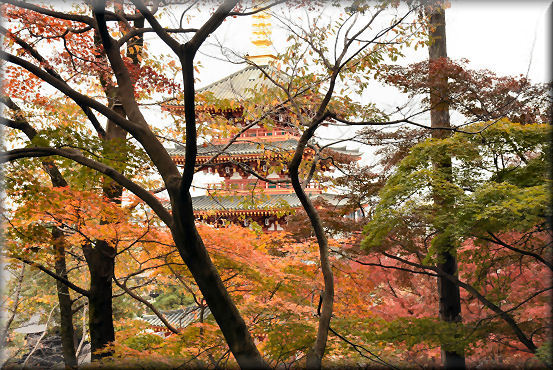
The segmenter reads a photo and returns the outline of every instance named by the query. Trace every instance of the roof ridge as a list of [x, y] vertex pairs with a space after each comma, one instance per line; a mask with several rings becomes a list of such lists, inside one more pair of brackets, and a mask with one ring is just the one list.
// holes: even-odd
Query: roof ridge
[[225, 81], [234, 77], [251, 69], [257, 69], [257, 67], [256, 66], [248, 65], [248, 66], [222, 78], [203, 87], [196, 90], [196, 92], [201, 93], [224, 82]]
[[[192, 304], [194, 305], [189, 305], [182, 308], [173, 309], [169, 310], [160, 310], [159, 312], [163, 314], [164, 315], [169, 315], [179, 313], [184, 313], [193, 311], [199, 309], [198, 305]], [[151, 315], [142, 315], [142, 317], [148, 317], [153, 316], [157, 317], [157, 315], [153, 314], [149, 314]]]
[[264, 73], [278, 80], [286, 79], [287, 74], [279, 69], [271, 65], [249, 65], [244, 68], [222, 78], [197, 90], [198, 93], [202, 93], [211, 92], [217, 99], [224, 100], [243, 100], [248, 99], [255, 87], [260, 84], [264, 86], [267, 85], [271, 86], [271, 79], [265, 79]]

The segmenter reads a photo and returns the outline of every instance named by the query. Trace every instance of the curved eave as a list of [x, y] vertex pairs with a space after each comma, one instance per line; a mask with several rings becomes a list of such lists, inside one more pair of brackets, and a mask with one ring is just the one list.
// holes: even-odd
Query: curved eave
[[[240, 104], [235, 107], [229, 108], [218, 108], [214, 106], [209, 106], [205, 107], [201, 106], [197, 106], [196, 109], [198, 111], [202, 111], [214, 114], [231, 113], [237, 113], [241, 115], [244, 109]], [[166, 104], [162, 104], [160, 109], [176, 114], [184, 114], [184, 105], [180, 104], [178, 105]]]
[[262, 216], [282, 214], [291, 214], [300, 207], [296, 207], [289, 210], [284, 211], [282, 208], [278, 209], [264, 209], [246, 210], [240, 209], [218, 210], [195, 210], [194, 214], [198, 216], [202, 219], [207, 218], [214, 216], [230, 216], [234, 215], [251, 216]]
[[[283, 156], [278, 153], [261, 153], [257, 154], [253, 154], [231, 155], [221, 155], [214, 159], [211, 163], [222, 163], [232, 161], [263, 159], [267, 158], [269, 159], [280, 158]], [[214, 157], [210, 155], [211, 156], [197, 156], [196, 160], [196, 164], [201, 165], [209, 160]], [[176, 155], [178, 156], [171, 156], [176, 165], [184, 165], [185, 160], [184, 156]]]

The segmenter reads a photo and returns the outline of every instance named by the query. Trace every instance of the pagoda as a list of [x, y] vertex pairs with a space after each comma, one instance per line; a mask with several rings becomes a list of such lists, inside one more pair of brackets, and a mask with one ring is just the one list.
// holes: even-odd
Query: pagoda
[[[274, 231], [283, 230], [288, 215], [301, 208], [301, 204], [292, 187], [287, 174], [287, 160], [295, 150], [301, 134], [298, 128], [288, 123], [285, 110], [271, 114], [272, 125], [253, 125], [236, 138], [214, 138], [209, 142], [198, 145], [196, 165], [206, 173], [217, 174], [223, 178], [222, 182], [207, 185], [206, 194], [192, 198], [195, 216], [205, 222], [216, 225], [230, 222], [248, 226], [254, 222], [265, 231]], [[223, 110], [212, 108], [211, 113], [222, 115], [234, 125], [242, 129], [250, 124], [244, 120], [244, 107], [239, 103], [253, 97], [253, 92], [273, 87], [271, 81], [264, 76], [265, 73], [275, 76], [282, 73], [271, 67], [268, 63], [276, 57], [271, 53], [270, 28], [269, 15], [263, 12], [254, 15], [253, 34], [254, 53], [245, 57], [254, 64], [196, 91], [200, 93], [208, 93], [216, 100], [237, 102], [233, 108]], [[322, 185], [316, 181], [311, 181], [304, 189], [313, 201], [320, 200], [335, 206], [339, 205], [341, 197], [325, 193]], [[348, 161], [358, 160], [360, 156], [358, 152], [349, 151], [344, 148], [325, 149], [325, 156]], [[178, 144], [172, 148], [168, 148], [169, 153], [177, 165], [184, 165], [185, 147]], [[166, 105], [162, 108], [176, 114], [183, 114], [183, 105]], [[322, 170], [329, 170], [331, 161], [327, 159], [321, 163]], [[305, 156], [312, 156], [315, 151], [306, 147]], [[252, 172], [261, 175], [256, 177]]]

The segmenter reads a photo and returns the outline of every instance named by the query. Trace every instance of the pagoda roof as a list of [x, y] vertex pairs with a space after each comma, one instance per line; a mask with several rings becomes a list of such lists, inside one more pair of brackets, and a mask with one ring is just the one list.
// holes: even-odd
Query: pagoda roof
[[46, 324], [41, 324], [39, 323], [40, 319], [40, 313], [36, 313], [26, 322], [21, 326], [15, 329], [14, 332], [22, 334], [32, 334], [41, 333], [45, 331], [46, 329]]
[[[184, 328], [193, 323], [199, 321], [200, 309], [197, 305], [192, 305], [181, 309], [166, 311], [161, 311], [166, 320], [173, 326], [177, 328]], [[162, 327], [166, 326], [164, 324], [157, 315], [144, 315], [140, 318], [145, 321], [152, 326]], [[204, 313], [204, 318], [211, 314], [209, 308], [205, 308]]]
[[216, 99], [245, 100], [253, 97], [253, 91], [262, 87], [266, 87], [270, 88], [275, 86], [272, 81], [268, 79], [260, 69], [262, 69], [273, 78], [277, 80], [282, 78], [285, 74], [272, 67], [267, 65], [263, 66], [250, 66], [231, 74], [217, 81], [197, 90], [198, 93], [204, 93], [208, 92], [213, 94]]
[[[283, 141], [267, 142], [252, 142], [238, 141], [229, 146], [222, 154], [227, 155], [261, 154], [267, 151], [287, 151], [294, 150], [298, 142], [295, 138]], [[207, 143], [204, 145], [198, 145], [197, 152], [197, 156], [212, 156], [220, 152], [227, 144], [215, 144]], [[172, 156], [185, 156], [185, 146], [177, 144], [175, 148], [167, 148], [168, 153]]]
[[[192, 197], [193, 208], [195, 212], [206, 213], [210, 212], [219, 213], [229, 211], [283, 210], [287, 208], [295, 209], [301, 207], [301, 202], [295, 193], [283, 194], [262, 194], [256, 193], [254, 196], [250, 195], [223, 195], [219, 196], [215, 195], [207, 195]], [[333, 205], [339, 205], [342, 199], [341, 196], [333, 194], [310, 194], [311, 201], [319, 200], [323, 200]]]
[[347, 146], [343, 146], [341, 147], [328, 147], [329, 150], [342, 154], [352, 156], [358, 157], [361, 156], [361, 152], [358, 151], [360, 150], [351, 150], [347, 149]]
[[[237, 141], [224, 150], [221, 154], [226, 156], [243, 155], [262, 154], [268, 151], [281, 152], [289, 152], [295, 150], [298, 142], [298, 139], [287, 139], [289, 140], [266, 142], [268, 141], [256, 142]], [[203, 145], [199, 145], [197, 149], [197, 156], [212, 156], [219, 153], [228, 144], [215, 144], [207, 143]], [[344, 155], [355, 156], [360, 156], [360, 152], [356, 150], [349, 150], [345, 147], [329, 147], [328, 149]], [[185, 146], [177, 144], [174, 148], [167, 148], [169, 155], [173, 157], [181, 156], [184, 157], [185, 153]]]

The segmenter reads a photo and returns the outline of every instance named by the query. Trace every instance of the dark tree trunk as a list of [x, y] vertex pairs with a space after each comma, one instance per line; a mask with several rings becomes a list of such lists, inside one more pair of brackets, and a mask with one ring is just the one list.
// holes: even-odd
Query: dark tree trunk
[[[183, 62], [184, 92], [186, 127], [186, 146], [185, 165], [182, 176], [179, 175], [177, 167], [159, 141], [150, 130], [134, 98], [134, 91], [131, 78], [121, 58], [119, 48], [109, 34], [106, 24], [104, 1], [95, 2], [94, 13], [103, 47], [114, 71], [118, 86], [117, 95], [131, 122], [120, 120], [117, 115], [112, 116], [120, 126], [130, 131], [141, 143], [161, 175], [171, 198], [172, 220], [164, 220], [171, 229], [176, 247], [197, 283], [232, 352], [241, 368], [267, 368], [253, 341], [241, 316], [225, 288], [194, 225], [194, 218], [189, 189], [193, 178], [196, 155], [196, 135], [194, 97], [193, 64], [194, 54], [203, 42], [223, 21], [236, 4], [238, 0], [226, 0], [185, 45], [180, 44], [168, 36], [163, 38]], [[155, 29], [158, 23], [146, 7], [139, 9], [149, 22]]]
[[[460, 294], [459, 288], [456, 284], [444, 277], [438, 277], [438, 284], [440, 304], [440, 319], [445, 322], [452, 323], [457, 323], [462, 321], [461, 313]], [[465, 361], [464, 352], [459, 353], [442, 349], [442, 363], [445, 368], [452, 369], [465, 369]], [[446, 261], [438, 264], [438, 268], [447, 273], [456, 276], [457, 274], [457, 262], [455, 256], [447, 252], [442, 252], [439, 258]]]
[[[300, 155], [295, 155], [289, 166], [289, 172], [295, 192], [308, 216], [317, 240], [322, 274], [323, 274], [324, 288], [320, 295], [320, 301], [318, 310], [319, 319], [315, 341], [312, 347], [306, 355], [306, 369], [320, 369], [322, 366], [322, 361], [326, 348], [332, 315], [334, 299], [334, 281], [333, 274], [329, 257], [328, 240], [326, 236], [318, 213], [300, 184], [298, 171], [302, 156]], [[305, 146], [310, 137], [305, 134], [300, 140], [298, 147], [301, 145]], [[298, 153], [303, 153], [302, 147]]]
[[[447, 58], [445, 20], [445, 12], [441, 4], [435, 4], [429, 10], [430, 22], [429, 71], [430, 86], [431, 122], [431, 128], [450, 128], [449, 106], [447, 102], [447, 77], [434, 68], [433, 63], [443, 58]], [[459, 286], [444, 277], [438, 277], [439, 309], [440, 320], [449, 323], [457, 323], [462, 321], [461, 312], [461, 306]], [[451, 252], [452, 248], [442, 247], [438, 255], [438, 268], [451, 275], [457, 276], [458, 268], [455, 254]], [[463, 350], [459, 353], [447, 350], [442, 344], [442, 363], [445, 368], [452, 369], [465, 369], [465, 358]], [[451, 179], [451, 158], [444, 155], [441, 159], [434, 161], [433, 166], [444, 173]], [[451, 200], [434, 194], [434, 202], [437, 207], [451, 207]], [[450, 130], [435, 130], [432, 131], [432, 138], [442, 139], [450, 135]]]
[[[94, 353], [102, 349], [115, 339], [112, 311], [112, 280], [114, 276], [115, 257], [116, 253], [115, 249], [105, 240], [96, 240], [94, 246], [90, 245], [83, 246], [83, 250], [90, 275], [89, 302], [89, 327], [91, 343], [92, 361], [110, 356], [111, 352], [105, 350], [100, 353]], [[109, 120], [106, 129], [105, 146], [105, 154], [125, 156], [125, 153], [117, 153], [117, 144], [125, 139], [126, 132]], [[123, 188], [109, 178], [104, 176], [103, 189], [104, 195], [114, 203], [120, 204]], [[124, 114], [122, 107], [112, 102], [114, 110]], [[119, 158], [123, 164], [125, 159]]]
[[[60, 334], [62, 345], [63, 355], [66, 368], [77, 368], [77, 363], [75, 345], [75, 339], [73, 323], [72, 303], [68, 286], [56, 279], [56, 285], [59, 303], [60, 315]], [[68, 278], [67, 273], [63, 232], [56, 227], [52, 231], [52, 235], [55, 257], [55, 270], [56, 274], [66, 279]]]
[[[77, 368], [77, 361], [75, 347], [75, 337], [73, 323], [72, 303], [68, 286], [56, 279], [56, 284], [60, 313], [60, 335], [65, 366], [68, 368]], [[55, 262], [54, 266], [56, 274], [68, 280], [67, 272], [65, 250], [65, 237], [63, 231], [55, 226], [52, 231], [52, 243], [55, 256]], [[45, 161], [43, 165], [50, 177], [54, 187], [64, 187], [68, 185], [67, 183], [53, 162]]]
[[[195, 103], [194, 72], [193, 62], [195, 53], [199, 45], [194, 46], [195, 37], [190, 42], [180, 46], [178, 54], [183, 68], [184, 94], [186, 126], [186, 147], [185, 164], [181, 180], [173, 184], [166, 183], [171, 200], [172, 213], [174, 222], [171, 228], [172, 236], [179, 253], [193, 276], [207, 304], [240, 368], [261, 369], [268, 368], [247, 328], [246, 324], [224, 285], [196, 228], [192, 202], [189, 190], [194, 174], [197, 150]], [[217, 10], [208, 23], [214, 23], [208, 27], [214, 29], [219, 25], [234, 6], [237, 1], [227, 1]], [[207, 33], [201, 37], [207, 37]]]
[[268, 368], [260, 354], [237, 308], [225, 287], [214, 265], [209, 256], [201, 238], [195, 228], [191, 198], [188, 192], [184, 197], [174, 197], [172, 206], [175, 224], [172, 230], [173, 238], [181, 256], [192, 274], [212, 314], [220, 328], [230, 349], [241, 369], [259, 369]]
[[[60, 281], [56, 279], [56, 286], [59, 304], [60, 314], [60, 335], [65, 366], [68, 368], [77, 368], [77, 362], [75, 346], [75, 337], [73, 321], [72, 303], [68, 286]], [[54, 226], [52, 233], [52, 242], [55, 261], [54, 266], [56, 274], [68, 280], [65, 250], [65, 236], [62, 230]], [[43, 167], [48, 174], [54, 187], [66, 187], [68, 184], [53, 161], [42, 161]]]
[[[103, 348], [115, 339], [113, 320], [112, 295], [112, 280], [114, 276], [115, 257], [116, 253], [115, 249], [105, 240], [96, 240], [94, 248], [88, 247], [83, 248], [90, 273], [89, 306], [89, 326], [91, 341], [92, 361], [112, 355], [108, 350], [98, 354], [93, 353]], [[107, 151], [114, 155], [126, 155], [117, 151], [117, 145], [125, 139], [127, 132], [108, 120], [106, 131], [106, 144], [110, 145]], [[120, 204], [123, 188], [108, 177], [104, 177], [103, 192], [110, 201]], [[115, 106], [114, 110], [123, 112], [122, 107]]]
[[83, 247], [84, 254], [90, 271], [89, 308], [89, 327], [91, 343], [92, 361], [97, 360], [110, 355], [108, 351], [99, 354], [94, 352], [102, 349], [115, 339], [112, 312], [112, 280], [114, 272], [114, 261], [115, 251], [106, 241], [98, 240], [93, 248], [90, 244]]
[[[112, 280], [114, 276], [115, 259], [116, 251], [104, 240], [97, 240], [94, 247], [85, 245], [83, 249], [90, 274], [89, 305], [89, 328], [91, 340], [92, 361], [112, 355], [108, 350], [98, 354], [94, 353], [102, 349], [115, 339], [113, 320], [112, 295]], [[124, 165], [126, 161], [127, 152], [121, 149], [121, 144], [124, 144], [127, 136], [127, 131], [117, 125], [112, 121], [108, 119], [104, 140], [104, 154]], [[111, 201], [117, 204], [121, 204], [121, 198], [123, 191], [123, 187], [105, 175], [103, 181], [103, 193]], [[121, 115], [126, 116], [123, 107], [117, 99], [117, 94], [115, 88], [101, 78], [102, 85], [109, 102], [109, 107]], [[143, 38], [139, 37], [134, 40], [134, 48], [128, 53], [135, 64], [139, 64], [139, 55], [142, 49]], [[139, 20], [137, 26], [142, 28], [144, 20]], [[123, 173], [124, 168], [118, 169]], [[95, 41], [99, 43], [99, 38]]]

